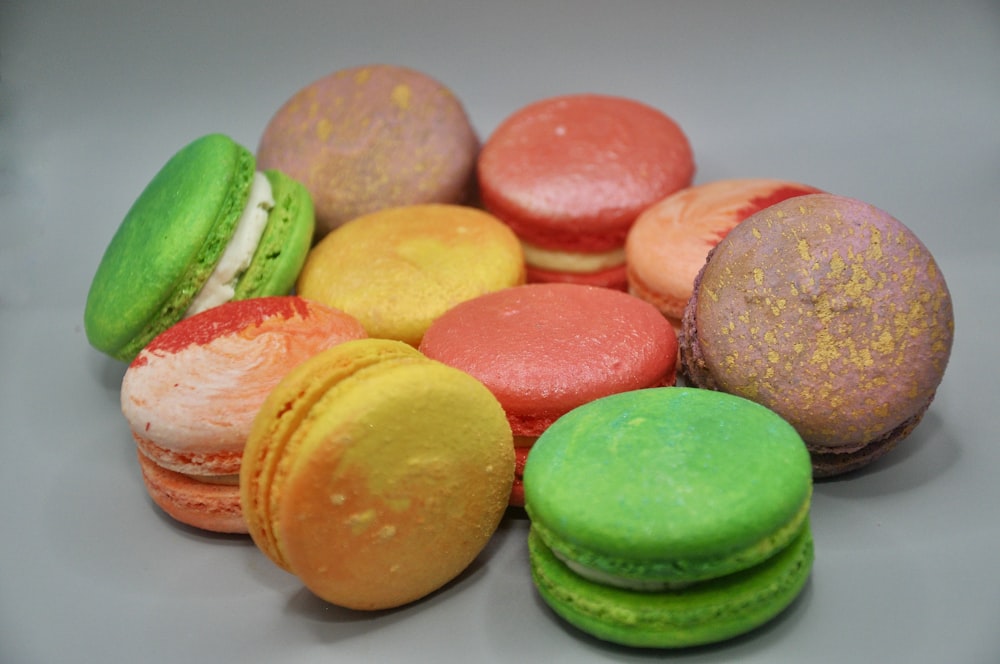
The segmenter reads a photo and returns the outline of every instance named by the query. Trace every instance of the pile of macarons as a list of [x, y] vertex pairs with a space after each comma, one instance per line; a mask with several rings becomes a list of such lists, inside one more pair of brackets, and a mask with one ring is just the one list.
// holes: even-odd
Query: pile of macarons
[[197, 137], [174, 154], [137, 197], [109, 243], [91, 284], [83, 317], [91, 346], [126, 364], [120, 397], [145, 486], [159, 511], [185, 527], [249, 535], [263, 554], [327, 602], [360, 610], [388, 609], [421, 599], [454, 579], [479, 555], [507, 514], [531, 519], [527, 547], [534, 586], [555, 615], [599, 639], [632, 646], [677, 648], [720, 641], [752, 630], [786, 610], [809, 580], [814, 555], [809, 514], [814, 479], [858, 470], [891, 450], [918, 425], [941, 383], [953, 342], [953, 310], [945, 279], [927, 247], [900, 221], [867, 203], [795, 181], [753, 178], [696, 183], [692, 145], [674, 118], [641, 101], [600, 94], [571, 94], [539, 100], [514, 111], [481, 142], [457, 96], [439, 81], [404, 66], [374, 65], [340, 70], [305, 86], [274, 112], [254, 153], [222, 133]]

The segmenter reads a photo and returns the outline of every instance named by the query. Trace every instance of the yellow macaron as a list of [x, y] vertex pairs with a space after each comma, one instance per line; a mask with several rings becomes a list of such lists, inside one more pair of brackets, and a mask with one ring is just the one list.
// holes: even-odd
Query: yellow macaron
[[347, 342], [319, 354], [293, 369], [269, 395], [255, 420], [244, 453], [240, 479], [242, 508], [253, 540], [274, 563], [298, 576], [313, 593], [330, 603], [355, 609], [374, 610], [400, 606], [429, 594], [457, 576], [475, 559], [494, 533], [507, 505], [514, 474], [512, 435], [502, 408], [487, 388], [466, 373], [429, 359], [402, 341], [367, 339]]
[[488, 213], [470, 207], [442, 204], [426, 204], [389, 208], [354, 219], [324, 237], [310, 252], [297, 282], [297, 294], [345, 311], [358, 319], [371, 337], [400, 340], [414, 346], [419, 345], [423, 334], [434, 320], [455, 305], [483, 294], [525, 283], [525, 269], [522, 249], [515, 235], [506, 225]]

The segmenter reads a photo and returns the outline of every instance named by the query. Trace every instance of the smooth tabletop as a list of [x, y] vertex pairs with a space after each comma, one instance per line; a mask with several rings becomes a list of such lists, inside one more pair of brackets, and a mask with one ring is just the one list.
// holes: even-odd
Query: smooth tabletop
[[[1000, 446], [996, 426], [998, 354], [992, 332], [1000, 327], [995, 286], [1000, 276], [1000, 3], [990, 0], [948, 2], [707, 1], [369, 2], [70, 2], [11, 0], [0, 5], [0, 519], [0, 663], [13, 664], [64, 662], [553, 662], [640, 661], [811, 663], [874, 662], [989, 664], [1000, 661]], [[540, 600], [528, 575], [525, 516], [512, 511], [474, 565], [441, 591], [403, 609], [367, 614], [326, 605], [266, 559], [246, 537], [212, 535], [179, 526], [157, 511], [144, 491], [118, 393], [124, 367], [87, 346], [82, 321], [86, 291], [105, 247], [135, 197], [173, 152], [200, 134], [223, 131], [253, 150], [271, 114], [300, 87], [337, 69], [377, 62], [407, 65], [436, 77], [459, 95], [482, 139], [517, 108], [544, 97], [575, 92], [616, 94], [641, 100], [668, 113], [688, 134], [697, 164], [696, 183], [743, 176], [790, 179], [872, 203], [901, 220], [927, 245], [941, 266], [955, 303], [956, 335], [950, 364], [927, 418], [901, 447], [863, 472], [816, 484], [812, 510], [817, 562], [804, 592], [786, 612], [764, 628], [727, 643], [678, 652], [630, 650], [598, 642], [561, 622]]]

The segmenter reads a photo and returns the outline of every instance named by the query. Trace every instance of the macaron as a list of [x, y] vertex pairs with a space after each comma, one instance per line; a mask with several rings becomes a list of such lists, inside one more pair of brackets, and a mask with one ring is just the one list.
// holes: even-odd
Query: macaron
[[690, 298], [694, 281], [710, 250], [736, 225], [752, 214], [788, 198], [821, 191], [811, 186], [783, 180], [754, 178], [720, 180], [685, 188], [672, 194], [643, 211], [629, 231], [625, 246], [628, 292], [655, 305], [678, 330], [685, 306]]
[[152, 501], [177, 521], [206, 530], [231, 533], [248, 532], [240, 509], [238, 479], [244, 446], [255, 416], [268, 393], [293, 367], [321, 351], [348, 340], [366, 336], [359, 322], [343, 312], [293, 296], [278, 296], [229, 302], [191, 317], [164, 331], [142, 350], [126, 370], [121, 387], [121, 407], [136, 442], [142, 476]]
[[289, 294], [310, 246], [314, 226], [313, 207], [307, 191], [299, 183], [277, 170], [258, 171], [252, 153], [225, 135], [210, 134], [194, 140], [171, 157], [134, 202], [107, 247], [89, 289], [84, 315], [85, 332], [92, 347], [127, 363], [158, 334], [185, 317], [231, 300]]
[[514, 435], [518, 466], [509, 504], [520, 507], [524, 501], [520, 472], [534, 442], [558, 417], [589, 401], [618, 392], [674, 384], [676, 377], [677, 340], [673, 329], [652, 305], [619, 291], [581, 284], [547, 283], [522, 285], [492, 293], [461, 303], [442, 315], [428, 329], [419, 347], [426, 356], [471, 374], [492, 391], [504, 409]]
[[627, 284], [624, 247], [628, 230], [642, 210], [692, 182], [695, 166], [689, 140], [674, 120], [656, 108], [629, 98], [594, 94], [573, 94], [543, 99], [523, 107], [505, 119], [485, 141], [477, 163], [480, 197], [485, 208], [510, 225], [523, 243], [529, 282], [558, 281], [625, 289]]
[[293, 370], [268, 396], [255, 421], [246, 445], [241, 472], [241, 498], [252, 538], [270, 560], [295, 575], [319, 598], [342, 607], [363, 610], [392, 609], [424, 597], [457, 577], [473, 561], [493, 535], [505, 511], [513, 475], [512, 436], [501, 406], [485, 387], [469, 375], [428, 358], [400, 341], [368, 339], [344, 343], [317, 355]]
[[371, 337], [395, 339], [417, 346], [426, 330], [435, 319], [457, 304], [480, 295], [524, 283], [525, 271], [521, 248], [513, 232], [499, 220], [484, 211], [464, 206], [440, 204], [427, 204], [387, 208], [350, 221], [323, 238], [310, 252], [297, 282], [297, 293], [345, 311], [359, 319]]
[[929, 250], [910, 229], [884, 211], [859, 200], [828, 194], [815, 194], [788, 199], [755, 214], [736, 226], [713, 250], [698, 276], [683, 318], [681, 359], [691, 384], [747, 397], [776, 411], [798, 430], [812, 454], [816, 477], [834, 475], [861, 468], [890, 451], [917, 426], [929, 406], [944, 375], [953, 342], [954, 324], [952, 301], [944, 276]]
[[268, 168], [279, 169], [304, 183], [315, 201], [317, 239], [350, 219], [384, 208], [413, 204], [466, 202], [474, 187], [474, 170], [480, 142], [458, 97], [444, 84], [422, 72], [396, 65], [374, 64], [336, 71], [305, 86], [288, 99], [270, 119], [260, 140], [257, 153], [259, 162]]
[[524, 472], [526, 510], [530, 519], [529, 552], [532, 577], [539, 594], [555, 613], [581, 630], [604, 640], [635, 647], [679, 648], [722, 641], [747, 632], [775, 618], [796, 599], [810, 575], [814, 553], [809, 521], [812, 487], [810, 457], [798, 433], [777, 414], [753, 402], [723, 393], [692, 388], [670, 387], [634, 391], [602, 398], [569, 412], [543, 433], [529, 455]]

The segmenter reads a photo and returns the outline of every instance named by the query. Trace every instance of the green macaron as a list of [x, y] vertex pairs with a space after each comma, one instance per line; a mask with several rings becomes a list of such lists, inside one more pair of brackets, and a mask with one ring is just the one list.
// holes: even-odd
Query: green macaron
[[198, 138], [178, 151], [151, 180], [127, 213], [107, 247], [90, 286], [84, 313], [85, 334], [93, 347], [119, 360], [130, 361], [151, 339], [193, 311], [232, 300], [290, 293], [308, 252], [314, 231], [314, 212], [310, 195], [300, 183], [277, 171], [256, 172], [254, 154], [225, 135], [211, 134]]
[[531, 521], [529, 548], [533, 580], [543, 599], [568, 622], [601, 639], [632, 646], [683, 647], [721, 641], [746, 632], [774, 618], [798, 596], [811, 571], [813, 552], [809, 523], [812, 477], [809, 453], [794, 428], [769, 409], [734, 395], [692, 388], [672, 387], [633, 391], [599, 399], [574, 410], [557, 420], [535, 443], [524, 469], [525, 506]]

